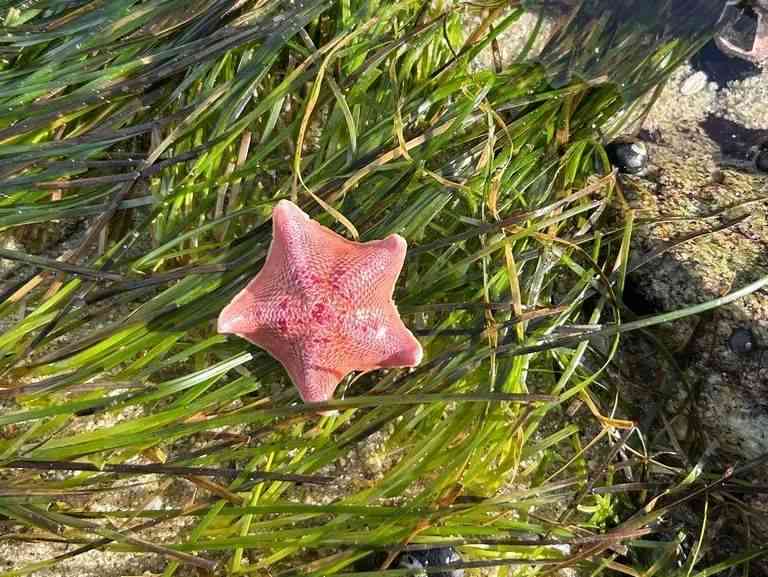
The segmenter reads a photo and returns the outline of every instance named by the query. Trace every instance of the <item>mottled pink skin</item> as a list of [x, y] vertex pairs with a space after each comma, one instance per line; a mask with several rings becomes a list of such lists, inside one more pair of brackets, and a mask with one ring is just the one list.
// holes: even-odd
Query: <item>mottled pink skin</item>
[[397, 234], [381, 240], [362, 243], [349, 241], [311, 219], [299, 207], [284, 199], [273, 210], [273, 239], [263, 268], [222, 311], [218, 319], [218, 332], [236, 334], [265, 349], [284, 366], [305, 402], [322, 402], [331, 398], [339, 382], [351, 371], [367, 371], [381, 368], [416, 366], [422, 359], [422, 347], [401, 320], [392, 298], [395, 285], [405, 259], [407, 242]]

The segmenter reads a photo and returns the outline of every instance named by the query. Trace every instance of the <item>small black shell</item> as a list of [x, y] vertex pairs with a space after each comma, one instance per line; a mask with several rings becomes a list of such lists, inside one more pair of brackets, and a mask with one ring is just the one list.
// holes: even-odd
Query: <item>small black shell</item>
[[756, 169], [761, 172], [768, 173], [768, 140], [759, 146], [754, 160]]
[[[446, 566], [461, 562], [462, 558], [453, 547], [437, 547], [429, 549], [405, 551], [399, 554], [390, 565], [389, 569], [422, 569], [431, 567]], [[376, 552], [355, 562], [355, 571], [378, 571], [388, 554], [381, 552]], [[464, 569], [454, 569], [454, 570], [429, 573], [429, 577], [464, 577]]]
[[643, 142], [634, 140], [618, 139], [611, 142], [605, 146], [605, 150], [612, 165], [616, 167], [621, 173], [630, 174], [640, 174], [646, 169], [649, 157], [647, 148]]
[[732, 351], [738, 354], [748, 354], [752, 352], [756, 349], [754, 335], [751, 330], [743, 328], [736, 328], [732, 333], [728, 340], [729, 347]]

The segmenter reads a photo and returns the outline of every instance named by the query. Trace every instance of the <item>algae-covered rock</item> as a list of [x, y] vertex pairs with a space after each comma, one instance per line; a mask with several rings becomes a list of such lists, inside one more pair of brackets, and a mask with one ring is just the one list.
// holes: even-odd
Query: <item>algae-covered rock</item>
[[[631, 290], [643, 300], [648, 312], [671, 311], [716, 298], [768, 274], [768, 178], [754, 172], [722, 169], [720, 148], [699, 128], [665, 134], [661, 142], [651, 146], [656, 172], [646, 179], [634, 179], [624, 188], [628, 201], [642, 219], [657, 223], [638, 229], [633, 245], [633, 262], [638, 264], [660, 251], [664, 253], [637, 269], [630, 277]], [[675, 396], [690, 403], [701, 437], [698, 441], [709, 447], [718, 447], [721, 454], [740, 459], [752, 459], [768, 451], [768, 352], [763, 348], [768, 336], [768, 294], [760, 291], [710, 313], [677, 322], [660, 332], [674, 359], [683, 371], [690, 390]], [[750, 350], [734, 350], [731, 337], [736, 330], [749, 331], [754, 337]]]
[[[672, 129], [667, 126], [649, 146], [653, 165], [645, 177], [622, 177], [627, 203], [637, 212], [639, 226], [635, 232], [631, 262], [636, 269], [629, 277], [625, 300], [640, 316], [676, 310], [721, 297], [768, 274], [768, 177], [742, 163], [739, 168], [733, 168], [734, 147], [713, 140], [705, 122]], [[692, 464], [702, 458], [707, 470], [718, 476], [734, 466], [768, 454], [768, 291], [763, 289], [712, 311], [661, 326], [649, 334], [631, 333], [624, 339], [620, 363], [628, 394], [636, 409], [636, 418], [647, 435], [674, 435]], [[737, 495], [744, 505], [754, 512], [748, 525], [737, 514], [720, 516], [723, 528], [741, 540], [768, 535], [768, 504], [757, 495]], [[763, 463], [738, 477], [761, 482], [768, 473], [768, 464]], [[729, 554], [713, 541], [711, 553], [719, 561]], [[747, 156], [749, 147], [745, 141], [742, 152]]]

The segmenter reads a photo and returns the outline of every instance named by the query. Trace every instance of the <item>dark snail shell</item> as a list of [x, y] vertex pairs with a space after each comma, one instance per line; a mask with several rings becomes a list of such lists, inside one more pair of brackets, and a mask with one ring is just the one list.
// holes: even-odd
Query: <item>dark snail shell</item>
[[647, 167], [649, 155], [647, 148], [643, 142], [637, 140], [621, 139], [617, 139], [605, 146], [605, 150], [612, 165], [616, 167], [621, 173], [630, 174], [641, 174]]
[[761, 172], [768, 173], [768, 140], [759, 146], [754, 160], [756, 169]]
[[755, 344], [754, 335], [751, 330], [743, 328], [736, 328], [732, 333], [728, 340], [729, 348], [734, 352], [738, 354], [748, 354], [755, 350]]
[[[390, 565], [388, 569], [406, 569], [419, 570], [429, 568], [447, 566], [461, 562], [462, 558], [453, 547], [436, 547], [431, 549], [413, 550], [405, 551], [399, 554]], [[355, 571], [378, 571], [382, 563], [386, 560], [387, 554], [383, 552], [377, 552], [359, 560], [355, 564]], [[429, 577], [464, 577], [464, 569], [458, 569], [428, 573]]]

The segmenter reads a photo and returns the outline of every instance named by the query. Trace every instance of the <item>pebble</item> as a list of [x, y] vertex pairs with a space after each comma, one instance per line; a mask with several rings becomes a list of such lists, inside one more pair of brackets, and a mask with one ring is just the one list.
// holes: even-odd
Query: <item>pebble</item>
[[738, 354], [747, 354], [751, 352], [755, 349], [754, 336], [751, 330], [743, 328], [736, 328], [731, 335], [729, 339], [729, 348], [734, 352]]
[[708, 86], [708, 78], [705, 72], [701, 71], [697, 71], [685, 79], [681, 84], [679, 89], [681, 94], [685, 96], [689, 96], [702, 91]]
[[768, 173], [768, 140], [758, 148], [757, 153], [755, 157], [755, 166], [757, 170], [761, 172]]

